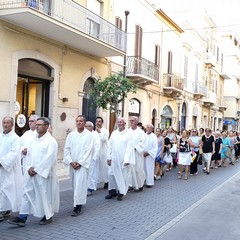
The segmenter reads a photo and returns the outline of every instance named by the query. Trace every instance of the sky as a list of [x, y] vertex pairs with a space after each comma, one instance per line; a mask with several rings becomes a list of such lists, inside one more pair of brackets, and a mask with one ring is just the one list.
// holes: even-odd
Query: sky
[[222, 27], [219, 29], [228, 30], [232, 28], [240, 34], [240, 0], [223, 0], [219, 1], [213, 0], [147, 0], [153, 3], [157, 7], [161, 9], [172, 17], [174, 16], [174, 13], [185, 12], [191, 12], [198, 11], [198, 9], [205, 9], [212, 19], [216, 25]]

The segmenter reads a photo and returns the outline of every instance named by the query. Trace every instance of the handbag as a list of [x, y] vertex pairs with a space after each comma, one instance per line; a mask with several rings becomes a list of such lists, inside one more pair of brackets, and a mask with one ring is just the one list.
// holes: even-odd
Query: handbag
[[170, 153], [166, 153], [163, 159], [164, 161], [164, 162], [168, 163], [172, 163], [172, 157]]
[[202, 148], [199, 148], [199, 153], [200, 155], [204, 153], [203, 152]]
[[197, 161], [197, 163], [198, 165], [202, 165], [202, 154], [199, 154]]
[[192, 162], [196, 159], [197, 155], [195, 152], [195, 151], [192, 150], [190, 156], [191, 154], [191, 162]]
[[173, 144], [171, 148], [169, 149], [170, 153], [176, 153], [177, 151], [177, 144]]

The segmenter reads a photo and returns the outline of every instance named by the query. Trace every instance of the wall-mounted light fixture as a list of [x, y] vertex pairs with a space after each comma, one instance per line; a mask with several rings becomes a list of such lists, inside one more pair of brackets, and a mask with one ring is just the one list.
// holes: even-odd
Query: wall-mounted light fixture
[[68, 98], [64, 97], [61, 99], [63, 102], [68, 102]]

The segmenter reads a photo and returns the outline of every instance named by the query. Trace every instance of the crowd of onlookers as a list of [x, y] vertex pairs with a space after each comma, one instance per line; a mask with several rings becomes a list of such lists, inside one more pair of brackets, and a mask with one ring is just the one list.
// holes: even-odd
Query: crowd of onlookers
[[156, 133], [158, 140], [158, 153], [156, 158], [155, 175], [156, 180], [160, 179], [164, 172], [169, 170], [177, 165], [179, 169], [179, 179], [183, 178], [187, 181], [190, 171], [190, 175], [194, 175], [198, 174], [198, 164], [203, 165], [203, 170], [206, 174], [210, 174], [210, 169], [216, 169], [220, 167], [226, 167], [228, 163], [234, 165], [240, 155], [240, 139], [238, 131], [221, 131], [217, 130], [214, 132], [209, 128], [204, 129], [202, 128], [198, 129], [194, 128], [190, 130], [183, 129], [180, 133], [175, 131], [170, 127], [164, 130], [157, 128]]

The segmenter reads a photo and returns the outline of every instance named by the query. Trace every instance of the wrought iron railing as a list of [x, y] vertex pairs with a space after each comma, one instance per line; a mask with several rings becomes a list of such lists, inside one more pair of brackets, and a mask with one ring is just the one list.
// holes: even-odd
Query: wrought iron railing
[[80, 31], [114, 47], [126, 52], [126, 33], [111, 23], [77, 3], [71, 0], [55, 0], [50, 1], [30, 0], [5, 0], [4, 2], [0, 2], [0, 9], [12, 9], [23, 8], [27, 7], [42, 13], [48, 16]]
[[173, 88], [181, 90], [183, 90], [183, 80], [179, 75], [168, 73], [164, 73], [163, 76], [163, 87]]
[[158, 83], [159, 79], [159, 68], [157, 65], [150, 61], [141, 57], [133, 56], [127, 56], [126, 66], [127, 64], [126, 70], [126, 74], [132, 74], [141, 75], [151, 79], [156, 82]]
[[200, 94], [206, 96], [207, 96], [207, 85], [206, 87], [203, 83], [199, 82], [195, 82], [197, 83], [193, 83], [193, 88], [194, 94]]

